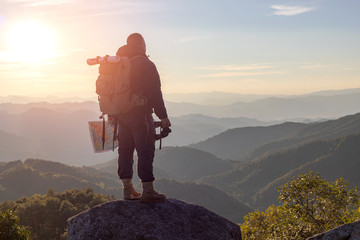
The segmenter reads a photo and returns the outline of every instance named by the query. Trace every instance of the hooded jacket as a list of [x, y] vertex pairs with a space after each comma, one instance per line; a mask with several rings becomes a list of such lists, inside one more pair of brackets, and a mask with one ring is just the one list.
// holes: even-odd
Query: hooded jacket
[[[163, 98], [160, 79], [157, 69], [154, 63], [148, 58], [144, 52], [136, 48], [132, 48], [128, 45], [124, 45], [118, 50], [116, 55], [121, 56], [126, 56], [130, 58], [131, 62], [130, 77], [131, 89], [133, 93], [146, 97], [148, 103], [146, 109], [146, 113], [151, 113], [154, 111], [157, 117], [161, 119], [168, 117]], [[143, 57], [132, 58], [136, 56], [141, 56]]]

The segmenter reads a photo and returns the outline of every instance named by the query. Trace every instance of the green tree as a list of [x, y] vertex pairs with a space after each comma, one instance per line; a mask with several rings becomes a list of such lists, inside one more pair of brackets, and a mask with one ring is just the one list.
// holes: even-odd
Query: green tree
[[13, 209], [20, 218], [20, 225], [28, 226], [34, 239], [66, 239], [67, 235], [67, 220], [68, 218], [99, 204], [115, 200], [114, 196], [110, 196], [101, 194], [97, 194], [91, 189], [75, 189], [59, 193], [55, 192], [55, 189], [51, 188], [46, 195], [36, 194], [30, 197], [23, 197], [15, 202], [9, 201], [0, 204], [0, 209]]
[[252, 239], [305, 239], [316, 234], [355, 220], [360, 217], [359, 206], [359, 195], [356, 188], [349, 190], [349, 183], [342, 178], [337, 179], [333, 184], [322, 178], [316, 173], [310, 172], [306, 174], [299, 175], [299, 176], [278, 189], [280, 192], [279, 200], [283, 203], [281, 206], [271, 206], [264, 212], [257, 211], [250, 213], [244, 217], [245, 222], [241, 226], [243, 236], [245, 240]]
[[4, 212], [0, 211], [0, 240], [27, 240], [31, 239], [30, 231], [26, 227], [19, 225], [19, 217], [15, 215], [13, 211], [12, 210], [8, 210]]

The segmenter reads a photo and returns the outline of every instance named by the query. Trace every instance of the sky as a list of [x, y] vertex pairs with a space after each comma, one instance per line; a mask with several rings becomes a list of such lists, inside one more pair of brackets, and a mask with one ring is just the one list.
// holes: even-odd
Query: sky
[[16, 95], [39, 96], [55, 95], [61, 97], [95, 97], [95, 83], [98, 73], [98, 66], [87, 66], [86, 59], [98, 56], [114, 55], [119, 47], [125, 44], [128, 35], [135, 32], [141, 33], [144, 37], [147, 45], [147, 53], [156, 65], [161, 77], [163, 94], [207, 92], [217, 91], [247, 94], [283, 94], [287, 95], [308, 93], [323, 90], [334, 90], [360, 87], [360, 0], [354, 0], [197, 0], [0, 0], [0, 96]]

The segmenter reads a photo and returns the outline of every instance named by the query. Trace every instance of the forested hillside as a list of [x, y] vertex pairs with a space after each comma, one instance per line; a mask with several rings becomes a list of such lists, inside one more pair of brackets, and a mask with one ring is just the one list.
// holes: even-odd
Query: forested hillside
[[200, 114], [189, 114], [181, 116], [177, 117], [171, 117], [171, 119], [173, 134], [171, 134], [165, 139], [164, 144], [167, 146], [183, 146], [202, 141], [220, 133], [229, 129], [234, 128], [244, 127], [251, 126], [266, 126], [274, 124], [274, 121], [270, 121], [266, 122], [257, 120], [258, 119], [241, 117], [237, 118], [226, 118], [212, 117]]
[[[88, 167], [73, 167], [60, 163], [36, 159], [29, 159], [24, 162], [20, 161], [16, 161], [0, 163], [0, 201], [12, 200], [16, 200], [24, 196], [31, 196], [34, 194], [45, 194], [51, 187], [60, 192], [73, 189], [91, 188], [96, 193], [100, 193], [114, 196], [118, 199], [122, 199], [122, 186], [116, 173], [107, 172]], [[233, 197], [222, 191], [212, 186], [205, 185], [200, 183], [186, 183], [173, 181], [173, 180], [162, 179], [155, 182], [156, 188], [170, 197], [175, 197], [181, 200], [186, 201], [205, 206], [221, 215], [230, 219], [236, 222], [241, 222], [244, 215], [252, 209], [241, 203]], [[134, 180], [135, 186], [140, 189], [139, 182]], [[176, 193], [173, 189], [177, 189]]]
[[[241, 163], [234, 161], [226, 161], [207, 152], [187, 147], [165, 147], [160, 150], [156, 150], [154, 162], [154, 170], [156, 178], [165, 178], [183, 181], [194, 181], [206, 176], [214, 175], [230, 170]], [[114, 173], [117, 166], [117, 158], [102, 164], [92, 166], [97, 169]]]
[[157, 151], [154, 164], [159, 168], [171, 173], [174, 179], [190, 181], [194, 181], [200, 178], [211, 175], [216, 175], [216, 174], [228, 171], [234, 167], [238, 163], [230, 161], [225, 161], [207, 152], [196, 149], [184, 147], [168, 147]]
[[35, 193], [44, 194], [51, 187], [55, 188], [58, 191], [63, 191], [75, 188], [92, 188], [95, 192], [113, 195], [120, 197], [121, 195], [117, 193], [118, 192], [110, 189], [115, 188], [120, 189], [118, 181], [114, 178], [106, 176], [99, 171], [96, 173], [86, 170], [86, 168], [72, 167], [59, 163], [34, 159], [29, 159], [24, 162], [18, 161], [9, 162], [0, 166], [0, 201], [11, 200], [15, 200], [23, 196], [30, 196]]
[[198, 143], [190, 145], [190, 147], [206, 151], [224, 159], [238, 160], [245, 156], [252, 150], [256, 147], [271, 142], [281, 139], [289, 137], [304, 126], [306, 124], [298, 123], [287, 122], [287, 123], [264, 127], [250, 127], [230, 129], [220, 134]]
[[247, 162], [238, 168], [216, 176], [205, 177], [201, 181], [211, 184], [235, 196], [240, 200], [247, 203], [256, 208], [264, 208], [277, 202], [277, 193], [276, 188], [288, 180], [293, 176], [310, 170], [318, 172], [327, 179], [332, 180], [343, 177], [350, 181], [353, 186], [360, 186], [360, 133], [330, 140], [316, 141], [308, 142], [298, 146], [285, 149], [271, 154], [265, 155], [253, 161]]
[[229, 158], [235, 160], [243, 160], [250, 161], [255, 159], [266, 153], [273, 153], [277, 151], [311, 141], [331, 139], [360, 132], [360, 113], [357, 114], [345, 116], [338, 119], [305, 124], [301, 123], [285, 123], [277, 125], [265, 127], [252, 127], [231, 129], [227, 131], [199, 143], [190, 146], [205, 151], [222, 158]]
[[[54, 188], [50, 188], [45, 195], [35, 194], [30, 197], [23, 197], [16, 201], [8, 201], [0, 203], [0, 212], [3, 211], [12, 210], [20, 220], [19, 224], [28, 227], [31, 232], [31, 238], [40, 240], [45, 239], [63, 240], [67, 239], [67, 219], [79, 213], [95, 206], [116, 199], [112, 196], [94, 193], [93, 189], [74, 189], [59, 193]], [[0, 239], [8, 240], [9, 238], [3, 238], [3, 232], [0, 232]], [[2, 231], [6, 226], [2, 225]], [[18, 238], [10, 238], [15, 239], [18, 240]], [[13, 236], [13, 234], [8, 235]]]
[[[338, 119], [312, 123], [296, 123], [290, 122], [269, 126], [237, 128], [228, 130], [203, 142], [186, 147], [164, 147], [156, 152], [154, 163], [155, 183], [156, 188], [170, 197], [202, 205], [219, 214], [236, 222], [241, 222], [243, 216], [253, 208], [266, 209], [269, 205], [277, 203], [278, 192], [275, 190], [294, 176], [311, 170], [319, 173], [328, 180], [344, 177], [354, 186], [360, 186], [360, 147], [360, 113], [342, 117]], [[118, 199], [122, 197], [122, 186], [117, 175], [117, 158], [107, 162], [89, 167], [76, 167], [57, 162], [35, 159], [0, 162], [0, 201], [16, 200], [24, 196], [31, 196], [35, 194], [44, 194], [51, 188], [61, 191], [90, 188], [96, 193], [112, 195]], [[17, 141], [23, 144], [25, 151], [28, 141], [24, 138], [4, 132], [0, 132], [1, 138], [9, 140], [6, 144], [8, 150], [14, 149]], [[141, 189], [139, 180], [135, 170], [134, 183], [136, 188]], [[36, 111], [32, 109], [28, 114]], [[48, 118], [53, 119], [56, 115]]]
[[289, 147], [308, 142], [312, 141], [333, 139], [351, 134], [355, 134], [360, 132], [360, 113], [357, 114], [345, 116], [338, 119], [321, 122], [307, 124], [292, 136], [281, 140], [272, 142], [268, 144], [265, 144], [254, 149], [244, 160], [251, 160], [267, 152], [275, 152], [284, 148]]
[[354, 135], [350, 135], [336, 139], [332, 141], [327, 141], [331, 143], [331, 145], [327, 155], [325, 151], [321, 157], [315, 159], [293, 170], [279, 179], [277, 179], [259, 191], [259, 193], [255, 195], [254, 199], [255, 205], [266, 205], [271, 198], [274, 193], [273, 188], [282, 184], [293, 176], [309, 171], [317, 172], [322, 176], [330, 181], [333, 181], [338, 178], [343, 178], [349, 181], [352, 187], [356, 186], [360, 187], [360, 148], [359, 150], [360, 142], [360, 134], [356, 134]]

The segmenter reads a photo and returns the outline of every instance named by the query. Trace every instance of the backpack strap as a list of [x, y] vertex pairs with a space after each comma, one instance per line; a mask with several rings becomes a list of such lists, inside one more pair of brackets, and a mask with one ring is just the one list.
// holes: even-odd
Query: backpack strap
[[99, 118], [103, 120], [102, 129], [102, 148], [104, 151], [105, 147], [105, 134], [106, 136], [105, 129], [105, 118], [103, 113]]
[[118, 121], [116, 117], [115, 118], [114, 125], [113, 140], [113, 152], [115, 148], [115, 141], [117, 140], [118, 134]]
[[[143, 92], [141, 92], [135, 95], [138, 97], [139, 101], [137, 101], [136, 105], [139, 106], [146, 106], [148, 101], [148, 100], [143, 94]], [[148, 59], [148, 57], [144, 55], [137, 55], [135, 56], [134, 56], [129, 59], [130, 61], [131, 62], [132, 62], [137, 59], [142, 58]], [[130, 85], [130, 90], [131, 88], [131, 79], [129, 83]], [[131, 96], [133, 94], [132, 92]]]
[[148, 59], [149, 58], [143, 55], [137, 55], [132, 57], [131, 56], [130, 61], [132, 61], [138, 58], [144, 58]]
[[[160, 137], [159, 150], [163, 149], [162, 148], [162, 137]], [[162, 128], [161, 126], [160, 131], [161, 133]]]

